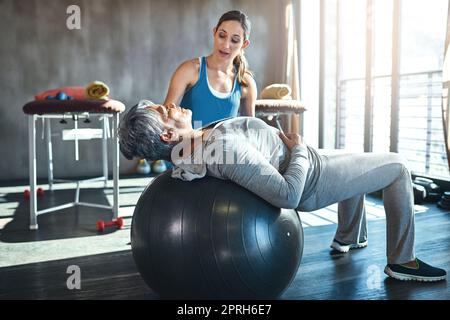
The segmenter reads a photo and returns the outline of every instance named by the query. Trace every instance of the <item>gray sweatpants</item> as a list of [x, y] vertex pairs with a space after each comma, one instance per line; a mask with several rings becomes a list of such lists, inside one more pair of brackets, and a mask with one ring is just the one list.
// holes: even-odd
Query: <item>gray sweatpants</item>
[[409, 262], [415, 258], [414, 247], [414, 205], [411, 178], [404, 158], [395, 153], [325, 154], [325, 151], [318, 150], [323, 160], [323, 166], [314, 192], [309, 198], [301, 201], [297, 209], [301, 211], [313, 211], [338, 202], [338, 224], [335, 239], [344, 243], [353, 244], [367, 240], [367, 227], [364, 203], [365, 194], [382, 189], [387, 227], [387, 263], [398, 264]]

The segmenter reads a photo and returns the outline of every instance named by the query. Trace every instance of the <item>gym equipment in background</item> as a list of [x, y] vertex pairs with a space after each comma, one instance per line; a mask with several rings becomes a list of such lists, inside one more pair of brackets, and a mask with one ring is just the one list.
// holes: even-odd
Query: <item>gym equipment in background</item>
[[170, 169], [156, 178], [143, 192], [136, 206], [132, 222], [131, 237], [132, 253], [139, 272], [149, 287], [162, 297], [173, 298], [251, 298], [255, 299], [276, 298], [287, 288], [296, 275], [301, 260], [303, 249], [303, 231], [300, 219], [296, 211], [277, 208], [244, 188], [230, 181], [207, 177], [187, 182], [172, 178]]
[[64, 91], [60, 91], [54, 96], [52, 96], [50, 95], [46, 97], [46, 100], [61, 100], [59, 101], [67, 100], [71, 100], [74, 98], [70, 96], [68, 96]]
[[84, 86], [65, 86], [44, 91], [40, 92], [35, 95], [35, 101], [44, 100], [66, 100], [64, 95], [57, 96], [62, 92], [70, 99], [77, 100], [108, 100], [109, 98], [110, 90], [107, 84], [101, 81], [96, 80]]
[[146, 175], [151, 173], [151, 167], [147, 160], [145, 159], [140, 159], [138, 163], [137, 169], [137, 173], [140, 174]]
[[[255, 109], [256, 117], [260, 118], [268, 124], [278, 128], [282, 132], [302, 133], [303, 127], [303, 113], [307, 110], [305, 106], [301, 101], [295, 100], [273, 99], [258, 99], [255, 103]], [[299, 129], [292, 126], [293, 121], [292, 120], [293, 117], [299, 117]]]
[[431, 202], [435, 202], [440, 200], [441, 194], [441, 190], [439, 186], [432, 180], [427, 178], [420, 177], [416, 177], [413, 182], [416, 185], [422, 186], [425, 190], [426, 194], [423, 200], [426, 201]]
[[424, 202], [427, 195], [426, 188], [421, 185], [420, 185], [413, 183], [414, 202], [414, 204], [421, 204]]
[[162, 173], [166, 171], [167, 169], [167, 167], [164, 160], [157, 160], [152, 163], [152, 169], [154, 173]]
[[438, 207], [439, 207], [445, 210], [450, 210], [450, 192], [446, 191], [448, 192], [444, 192], [444, 193], [441, 198], [441, 199], [438, 203]]
[[[31, 196], [30, 190], [29, 189], [25, 189], [23, 193], [24, 198], [27, 200], [29, 200]], [[39, 197], [43, 197], [45, 194], [44, 190], [41, 188], [37, 188], [36, 193], [37, 196]]]
[[[76, 206], [85, 206], [112, 210], [113, 218], [118, 218], [119, 202], [119, 154], [117, 130], [119, 121], [119, 114], [125, 110], [125, 106], [122, 102], [114, 100], [45, 100], [31, 101], [23, 106], [24, 113], [28, 115], [29, 172], [30, 196], [30, 220], [29, 229], [34, 230], [38, 229], [37, 215]], [[83, 132], [84, 128], [78, 128], [78, 122], [82, 119], [91, 119], [96, 116], [102, 123], [100, 130], [102, 141], [102, 165], [103, 176], [84, 180], [70, 179], [55, 179], [53, 172], [53, 154], [51, 120], [60, 120], [65, 124], [67, 119], [73, 119], [74, 130], [68, 133], [68, 137], [73, 135], [75, 144], [75, 160], [79, 161], [79, 154], [78, 141], [85, 138]], [[54, 182], [70, 182], [76, 185], [74, 201], [38, 210], [36, 193], [37, 179], [36, 164], [37, 147], [36, 138], [36, 122], [39, 118], [43, 120], [43, 135], [47, 149], [47, 167], [49, 186], [48, 190], [52, 192]], [[108, 162], [108, 146], [112, 148], [113, 205], [107, 205], [80, 201], [80, 189], [82, 184], [89, 181], [103, 181], [105, 188], [109, 179]], [[110, 117], [112, 121], [112, 135], [110, 134], [109, 123]], [[112, 140], [109, 144], [108, 139]]]
[[118, 218], [110, 221], [106, 221], [100, 220], [96, 222], [96, 227], [97, 231], [102, 232], [106, 229], [104, 228], [114, 227], [118, 229], [120, 229], [123, 227], [124, 223], [123, 218], [121, 217]]

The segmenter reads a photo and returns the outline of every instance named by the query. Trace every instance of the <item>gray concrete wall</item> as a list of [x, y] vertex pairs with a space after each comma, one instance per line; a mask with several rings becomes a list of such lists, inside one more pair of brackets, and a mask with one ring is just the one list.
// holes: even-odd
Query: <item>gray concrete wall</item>
[[[253, 24], [252, 43], [246, 53], [255, 74], [259, 91], [266, 85], [276, 81], [275, 67], [279, 58], [277, 50], [282, 11], [278, 1], [244, 0], [236, 1], [212, 0], [41, 0], [0, 0], [0, 180], [21, 179], [28, 177], [27, 117], [22, 113], [22, 106], [33, 98], [35, 93], [55, 87], [71, 85], [84, 85], [93, 80], [102, 80], [111, 87], [111, 97], [124, 102], [129, 108], [143, 97], [158, 102], [163, 102], [171, 74], [181, 61], [209, 53], [212, 45], [211, 31], [221, 14], [232, 9], [240, 9], [248, 14]], [[60, 177], [79, 176], [93, 176], [101, 173], [101, 141], [80, 142], [80, 162], [74, 161], [74, 147], [72, 142], [62, 142], [61, 136], [54, 136], [54, 151], [55, 175]], [[66, 9], [71, 3], [81, 7], [81, 30], [67, 30], [66, 25]], [[37, 140], [38, 160], [38, 177], [46, 177], [46, 160], [43, 140]], [[134, 171], [135, 163], [121, 157], [121, 173]], [[71, 120], [67, 126], [54, 122], [54, 133], [74, 125]], [[42, 126], [38, 123], [38, 137]]]

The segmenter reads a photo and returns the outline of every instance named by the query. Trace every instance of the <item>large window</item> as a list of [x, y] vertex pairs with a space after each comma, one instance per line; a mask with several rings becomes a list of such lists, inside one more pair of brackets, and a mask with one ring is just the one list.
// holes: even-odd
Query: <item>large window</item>
[[435, 0], [431, 1], [413, 0], [403, 0], [401, 8], [401, 26], [400, 75], [399, 110], [399, 138], [398, 151], [406, 155], [413, 170], [419, 172], [440, 176], [448, 175], [448, 169], [442, 122], [441, 105], [442, 83], [442, 71], [447, 21], [447, 12], [448, 0]]
[[[321, 147], [335, 147], [355, 151], [398, 152], [406, 156], [414, 173], [448, 178], [449, 174], [445, 150], [441, 111], [441, 101], [442, 83], [441, 79], [447, 20], [448, 0], [334, 0], [321, 1], [323, 16], [321, 37], [325, 39], [322, 46], [324, 75], [323, 106], [317, 106], [324, 109], [324, 125], [321, 129], [324, 138]], [[314, 0], [301, 0], [302, 3]], [[308, 8], [302, 4], [300, 8]], [[335, 125], [329, 125], [331, 120]], [[303, 41], [304, 46], [309, 45]]]

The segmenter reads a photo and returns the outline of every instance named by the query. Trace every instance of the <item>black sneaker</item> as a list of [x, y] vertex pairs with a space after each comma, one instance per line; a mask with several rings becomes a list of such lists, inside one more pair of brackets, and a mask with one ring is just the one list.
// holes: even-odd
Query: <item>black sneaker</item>
[[425, 281], [430, 282], [444, 280], [446, 279], [446, 271], [442, 269], [431, 266], [420, 260], [416, 258], [416, 267], [414, 268], [398, 264], [387, 264], [384, 271], [387, 275], [393, 278], [404, 281]]

